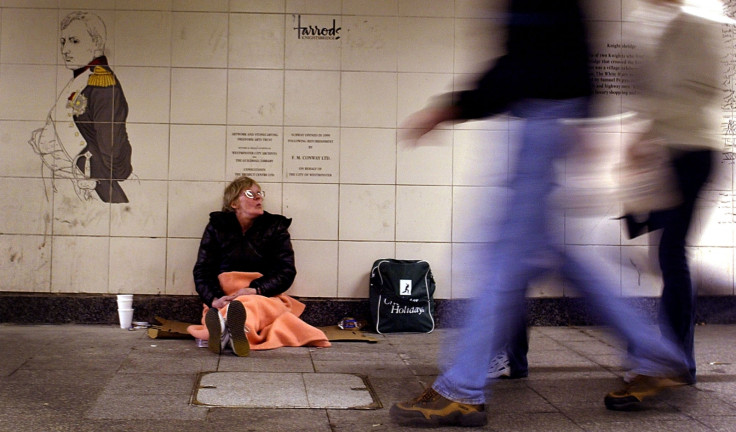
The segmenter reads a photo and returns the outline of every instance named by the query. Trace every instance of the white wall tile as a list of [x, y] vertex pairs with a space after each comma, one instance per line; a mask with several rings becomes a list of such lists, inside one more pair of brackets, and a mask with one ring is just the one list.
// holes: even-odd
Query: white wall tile
[[283, 68], [284, 60], [285, 15], [243, 14], [229, 14], [228, 62], [229, 68]]
[[621, 214], [615, 213], [605, 215], [598, 215], [590, 217], [565, 217], [565, 244], [612, 245], [620, 244], [621, 238], [620, 222], [616, 218]]
[[428, 185], [452, 185], [453, 158], [452, 131], [446, 130], [437, 130], [429, 133], [420, 140], [420, 145], [413, 146], [407, 145], [400, 145], [397, 149], [397, 184]]
[[131, 163], [134, 171], [131, 180], [135, 178], [143, 180], [167, 180], [169, 175], [169, 130], [170, 128], [168, 124], [142, 124], [129, 122], [127, 125], [127, 130], [132, 149]]
[[398, 0], [373, 0], [369, 2], [362, 0], [343, 0], [342, 11], [343, 15], [379, 16], [394, 16], [398, 14]]
[[[58, 31], [58, 15], [55, 10], [33, 9], [21, 9], [5, 8], [2, 12], [0, 39], [0, 63], [5, 64], [13, 63], [20, 64], [41, 64], [50, 65], [56, 63], [57, 54], [60, 49]], [[14, 43], [17, 41], [23, 41], [23, 43]]]
[[699, 295], [734, 296], [734, 253], [732, 247], [723, 247], [719, 248], [705, 247], [700, 247], [689, 250], [691, 269], [691, 275], [693, 278], [693, 283], [697, 290]]
[[459, 130], [454, 132], [453, 159], [453, 168], [452, 172], [454, 185], [481, 186], [502, 186], [508, 181], [509, 163], [508, 150], [509, 140], [508, 131], [469, 130]]
[[110, 273], [109, 292], [114, 293], [149, 294], [163, 294], [165, 290], [166, 252], [166, 238], [138, 238], [122, 237], [110, 239]]
[[0, 268], [0, 276], [3, 291], [28, 292], [50, 292], [51, 260], [51, 237], [35, 235], [0, 235], [0, 260], [4, 263]]
[[340, 72], [318, 71], [286, 71], [285, 80], [285, 94], [284, 121], [285, 125], [302, 126], [338, 126], [340, 113]]
[[53, 204], [53, 223], [52, 227], [54, 235], [83, 235], [106, 236], [110, 234], [110, 204], [101, 201], [94, 191], [87, 198], [73, 187], [71, 180], [58, 179], [54, 181]]
[[448, 299], [452, 297], [452, 243], [406, 243], [400, 242], [396, 244], [396, 258], [408, 260], [423, 260], [428, 262], [435, 280], [436, 288], [433, 298]]
[[150, 123], [169, 123], [171, 93], [171, 69], [159, 67], [116, 67], [114, 71], [119, 80], [129, 107], [127, 122]]
[[734, 217], [733, 194], [726, 191], [703, 190], [700, 194], [693, 217], [691, 224], [689, 236], [689, 244], [696, 246], [707, 246], [734, 247]]
[[284, 77], [283, 71], [277, 70], [232, 70], [228, 71], [228, 94], [227, 103], [228, 109], [227, 120], [228, 124], [271, 125], [279, 125], [283, 123], [283, 111]]
[[295, 282], [287, 293], [295, 296], [318, 297], [336, 297], [338, 293], [337, 284], [337, 275], [338, 245], [337, 241], [316, 241], [296, 240], [292, 242], [295, 254], [295, 260], [297, 271]]
[[396, 187], [392, 185], [344, 185], [340, 185], [339, 209], [339, 240], [393, 241], [395, 237]]
[[350, 128], [341, 128], [340, 169], [340, 182], [345, 183], [382, 184], [394, 184], [396, 180], [396, 132], [392, 129]]
[[[283, 187], [281, 183], [271, 183], [259, 182], [262, 190], [266, 191], [267, 195], [267, 199], [264, 199], [263, 204], [264, 210], [273, 214], [283, 214]], [[285, 215], [283, 216], [290, 217], [289, 215]]]
[[[13, 101], [13, 103], [0, 104], [0, 120], [28, 120], [45, 121], [50, 109], [55, 104], [57, 96], [56, 87], [57, 68], [52, 66], [11, 65], [2, 63], [0, 67], [0, 100]], [[34, 97], [28, 97], [28, 88], [33, 88]], [[44, 126], [40, 123], [39, 127]]]
[[452, 254], [451, 299], [460, 299], [471, 298], [477, 296], [479, 287], [488, 285], [491, 280], [491, 276], [488, 265], [482, 258], [486, 254], [482, 253], [486, 245], [478, 243], [452, 243]]
[[40, 158], [28, 143], [31, 137], [32, 131], [42, 125], [37, 122], [23, 121], [0, 121], [0, 176], [29, 177], [38, 177], [41, 171], [42, 162]]
[[506, 188], [498, 187], [453, 187], [452, 240], [456, 242], [494, 241], [498, 239], [498, 224], [503, 213], [508, 192]]
[[176, 180], [223, 180], [225, 175], [226, 128], [222, 126], [190, 125], [171, 125], [170, 159], [169, 166], [170, 167], [169, 178]]
[[[410, 115], [432, 103], [435, 97], [452, 91], [453, 82], [452, 75], [448, 74], [403, 73], [398, 73], [398, 93], [397, 116], [396, 116], [399, 128]], [[438, 125], [438, 129], [447, 129], [452, 127], [451, 123], [447, 122]]]
[[220, 13], [201, 12], [175, 12], [173, 16], [171, 59], [172, 67], [205, 67], [218, 68], [227, 66], [228, 15]]
[[621, 246], [621, 279], [622, 295], [627, 296], [639, 297], [644, 296], [652, 296], [656, 297], [661, 294], [662, 282], [662, 277], [657, 262], [657, 246]]
[[403, 241], [449, 242], [451, 237], [452, 188], [448, 186], [397, 186], [396, 240]]
[[144, 10], [151, 10], [170, 11], [172, 8], [172, 4], [175, 0], [115, 0], [115, 8], [118, 10], [133, 10], [137, 11]]
[[498, 18], [502, 13], [506, 11], [507, 5], [507, 0], [455, 0], [455, 14], [457, 17], [468, 18], [490, 18], [494, 17]]
[[397, 100], [397, 76], [393, 73], [351, 72], [343, 72], [342, 76], [341, 91], [341, 125], [348, 127], [396, 127]]
[[399, 14], [402, 16], [415, 16], [428, 17], [426, 16], [441, 17], [452, 16], [454, 12], [454, 0], [435, 0], [428, 2], [425, 0], [399, 0]]
[[383, 258], [393, 258], [395, 255], [395, 247], [393, 242], [351, 242], [339, 241], [338, 285], [337, 296], [341, 298], [362, 298], [364, 299], [369, 297], [369, 278], [372, 265], [375, 260]]
[[225, 124], [226, 116], [226, 105], [221, 102], [226, 100], [227, 86], [227, 71], [223, 69], [172, 69], [172, 83], [171, 122], [176, 123], [205, 124]]
[[344, 36], [342, 46], [342, 70], [354, 71], [397, 71], [397, 49], [398, 45], [397, 36], [398, 19], [394, 16], [384, 17], [367, 16], [347, 16], [343, 18]]
[[209, 213], [221, 210], [223, 192], [226, 185], [224, 182], [199, 182], [169, 181], [168, 207], [168, 237], [178, 237], [201, 238], [209, 219]]
[[316, 14], [339, 14], [341, 11], [341, 0], [286, 0], [286, 13], [298, 13], [305, 14], [309, 13]]
[[5, 8], [17, 7], [28, 8], [54, 8], [58, 7], [58, 0], [3, 0], [1, 5]]
[[285, 68], [290, 69], [340, 70], [340, 59], [342, 40], [342, 34], [330, 35], [326, 38], [315, 39], [301, 35], [298, 28], [311, 28], [328, 29], [337, 33], [342, 33], [342, 18], [337, 16], [301, 15], [291, 15], [286, 17], [285, 26]]
[[[166, 290], [165, 294], [170, 295], [174, 294], [183, 295], [197, 295], [193, 278], [193, 268], [196, 262], [200, 239], [190, 239], [170, 238], [167, 240], [166, 259]], [[201, 231], [204, 232], [204, 224]]]
[[425, 72], [448, 73], [453, 71], [454, 24], [452, 19], [446, 18], [400, 18], [398, 26], [399, 39], [398, 52], [398, 70], [404, 72]]
[[51, 291], [61, 293], [109, 293], [109, 284], [110, 239], [106, 237], [60, 236], [52, 236], [52, 256]]
[[285, 0], [230, 0], [230, 12], [271, 13], [277, 13], [284, 12], [285, 8]]
[[229, 0], [210, 0], [206, 2], [202, 2], [201, 0], [172, 0], [172, 9], [176, 11], [190, 11], [213, 12], [211, 11], [220, 12], [225, 12], [228, 10]]
[[[172, 13], [161, 11], [138, 11], [120, 11], [116, 13], [115, 30], [115, 62], [116, 70], [122, 65], [139, 66], [170, 66], [172, 55], [171, 43], [172, 33]], [[160, 81], [152, 79], [156, 83], [160, 83]]]
[[115, 5], [115, 0], [59, 0], [59, 7], [62, 9], [113, 9]]
[[333, 184], [309, 184], [285, 183], [283, 187], [283, 213], [294, 220], [289, 230], [293, 239], [306, 240], [337, 240], [338, 230], [338, 186]]
[[168, 186], [166, 181], [157, 181], [129, 179], [123, 183], [129, 204], [111, 206], [111, 236], [166, 237], [167, 209], [165, 205], [168, 201]]

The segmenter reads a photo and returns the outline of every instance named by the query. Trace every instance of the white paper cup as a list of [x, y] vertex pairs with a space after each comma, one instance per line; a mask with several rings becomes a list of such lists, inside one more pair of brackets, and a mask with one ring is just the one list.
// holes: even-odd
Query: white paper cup
[[127, 329], [131, 328], [134, 309], [118, 309], [119, 318], [120, 322], [120, 329]]
[[118, 303], [118, 309], [126, 310], [127, 309], [132, 309], [132, 303], [133, 303], [132, 299], [130, 300], [118, 300], [117, 305]]
[[133, 298], [133, 294], [118, 294], [117, 297], [118, 309], [122, 309], [123, 310], [128, 309], [132, 309]]

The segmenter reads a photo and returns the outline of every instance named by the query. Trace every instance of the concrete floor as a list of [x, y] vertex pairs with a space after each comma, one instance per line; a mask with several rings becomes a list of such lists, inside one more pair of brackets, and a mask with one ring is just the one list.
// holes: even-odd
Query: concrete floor
[[[455, 335], [458, 330], [440, 329], [431, 334], [374, 335], [379, 343], [338, 342], [328, 349], [291, 348], [254, 352], [245, 359], [228, 354], [218, 356], [188, 340], [155, 340], [148, 338], [144, 330], [128, 331], [113, 326], [85, 325], [0, 325], [0, 432], [49, 431], [177, 431], [396, 431], [405, 430], [391, 423], [387, 412], [392, 403], [414, 397], [437, 375], [436, 357], [444, 339]], [[620, 349], [614, 338], [598, 327], [532, 327], [529, 378], [496, 383], [488, 407], [489, 425], [482, 430], [507, 431], [736, 431], [736, 325], [710, 325], [697, 327], [698, 385], [672, 390], [639, 412], [608, 412], [601, 403], [606, 392], [621, 386]], [[219, 398], [210, 399], [201, 405], [197, 391], [227, 388], [221, 382], [249, 387], [227, 400], [228, 407], [217, 406]], [[340, 395], [345, 391], [371, 392], [372, 402], [366, 405], [363, 392], [355, 403]], [[343, 399], [345, 406], [333, 405]]]

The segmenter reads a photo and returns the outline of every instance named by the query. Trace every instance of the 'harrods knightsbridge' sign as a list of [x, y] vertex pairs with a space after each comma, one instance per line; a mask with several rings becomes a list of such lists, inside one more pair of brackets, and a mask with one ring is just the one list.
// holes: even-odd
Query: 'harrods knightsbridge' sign
[[331, 40], [336, 40], [340, 39], [340, 35], [341, 27], [336, 27], [336, 21], [333, 17], [331, 25], [325, 26], [312, 23], [308, 24], [302, 24], [302, 15], [297, 15], [297, 26], [292, 29], [297, 31], [297, 39]]

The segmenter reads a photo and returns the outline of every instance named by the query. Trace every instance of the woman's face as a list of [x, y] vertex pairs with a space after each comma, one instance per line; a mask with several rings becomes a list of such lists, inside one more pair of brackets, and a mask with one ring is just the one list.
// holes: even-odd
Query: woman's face
[[[248, 188], [242, 190], [235, 201], [231, 205], [238, 217], [248, 219], [253, 219], [263, 214], [263, 195], [259, 186], [255, 184]], [[252, 196], [253, 198], [248, 197], [248, 195]]]

